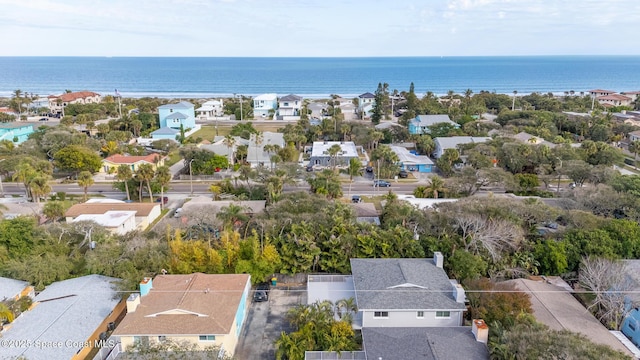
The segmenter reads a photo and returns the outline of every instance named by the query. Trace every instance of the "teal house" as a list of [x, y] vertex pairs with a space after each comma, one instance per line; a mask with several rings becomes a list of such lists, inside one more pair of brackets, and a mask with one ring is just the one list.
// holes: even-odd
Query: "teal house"
[[167, 128], [179, 129], [182, 125], [185, 130], [194, 128], [196, 124], [195, 121], [195, 116], [194, 105], [185, 101], [178, 102], [180, 103], [161, 105], [158, 109], [160, 128], [169, 127]]
[[456, 123], [451, 120], [448, 115], [444, 114], [438, 114], [436, 115], [419, 115], [415, 118], [410, 120], [408, 124], [408, 130], [410, 134], [416, 134], [421, 135], [430, 133], [429, 127], [437, 124], [444, 123], [448, 124], [455, 128], [460, 128], [459, 124]]
[[34, 129], [32, 124], [23, 124], [13, 122], [15, 123], [6, 123], [0, 124], [0, 140], [8, 140], [14, 142], [15, 144], [19, 144], [27, 140], [30, 134], [34, 133]]

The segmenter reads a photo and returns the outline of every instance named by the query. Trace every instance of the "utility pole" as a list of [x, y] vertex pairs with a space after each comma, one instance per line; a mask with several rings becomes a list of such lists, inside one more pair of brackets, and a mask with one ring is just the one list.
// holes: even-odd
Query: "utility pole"
[[196, 159], [191, 159], [189, 163], [190, 181], [190, 195], [193, 196], [193, 185], [192, 168], [192, 162]]

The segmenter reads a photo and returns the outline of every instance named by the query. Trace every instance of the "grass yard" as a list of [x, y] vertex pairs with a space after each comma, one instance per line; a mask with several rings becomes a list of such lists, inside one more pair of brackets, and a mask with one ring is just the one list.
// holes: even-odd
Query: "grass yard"
[[[196, 138], [200, 137], [207, 140], [212, 141], [216, 135], [216, 130], [214, 125], [203, 125], [199, 131], [198, 131], [189, 137]], [[287, 124], [275, 123], [253, 123], [254, 128], [262, 132], [268, 131], [271, 132], [277, 132], [278, 129], [282, 128]], [[233, 125], [231, 124], [218, 124], [218, 136], [225, 136], [229, 134]]]

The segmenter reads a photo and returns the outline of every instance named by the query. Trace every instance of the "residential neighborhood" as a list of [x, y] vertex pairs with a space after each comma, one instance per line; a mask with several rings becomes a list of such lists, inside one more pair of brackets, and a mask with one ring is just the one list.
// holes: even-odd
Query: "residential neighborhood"
[[52, 95], [37, 106], [19, 91], [0, 105], [8, 109], [0, 118], [0, 343], [65, 344], [51, 349], [42, 346], [4, 347], [0, 353], [11, 358], [133, 359], [144, 353], [183, 354], [187, 358], [264, 359], [511, 359], [524, 352], [535, 357], [640, 359], [640, 298], [636, 297], [640, 251], [640, 169], [640, 104], [637, 91], [588, 90], [563, 94], [430, 93], [390, 90], [387, 83], [353, 97], [335, 94], [322, 99], [288, 93], [242, 94], [191, 99], [129, 98], [86, 91]]

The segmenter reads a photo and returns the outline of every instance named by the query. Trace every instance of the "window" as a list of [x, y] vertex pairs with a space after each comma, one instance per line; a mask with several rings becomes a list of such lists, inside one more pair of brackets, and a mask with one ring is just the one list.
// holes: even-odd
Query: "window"
[[215, 335], [200, 335], [199, 338], [200, 341], [215, 341]]
[[635, 332], [636, 331], [636, 327], [634, 321], [632, 320], [630, 320], [628, 324], [629, 328], [633, 331]]
[[374, 318], [388, 318], [389, 315], [387, 311], [378, 311], [374, 312]]
[[424, 318], [424, 311], [418, 311], [417, 314], [417, 318]]
[[436, 318], [449, 318], [450, 316], [450, 311], [436, 311]]

